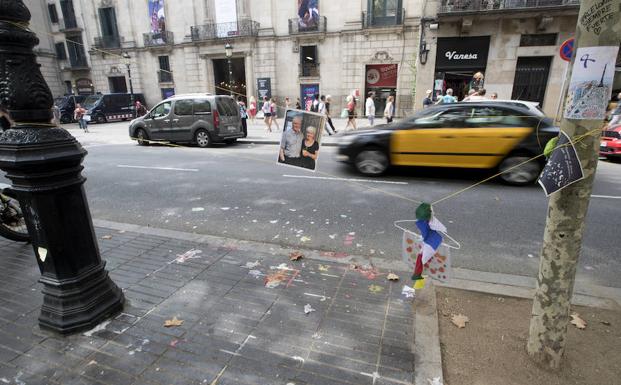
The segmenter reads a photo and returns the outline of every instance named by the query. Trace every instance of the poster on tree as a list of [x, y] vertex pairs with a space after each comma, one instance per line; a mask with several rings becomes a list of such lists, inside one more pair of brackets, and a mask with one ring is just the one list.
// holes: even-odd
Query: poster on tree
[[539, 179], [539, 183], [544, 190], [546, 197], [584, 178], [584, 176], [580, 160], [578, 156], [575, 148], [571, 142], [570, 138], [562, 131], [555, 149], [550, 156], [547, 163], [544, 168]]

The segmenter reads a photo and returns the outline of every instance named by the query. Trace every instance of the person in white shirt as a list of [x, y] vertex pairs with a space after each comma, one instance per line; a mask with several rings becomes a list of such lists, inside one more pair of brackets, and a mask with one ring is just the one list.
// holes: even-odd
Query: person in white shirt
[[375, 112], [375, 104], [374, 99], [375, 93], [371, 91], [371, 92], [368, 93], [368, 98], [366, 99], [365, 106], [365, 113], [368, 119], [370, 125], [373, 126], [374, 122]]
[[391, 94], [387, 100], [387, 102], [384, 111], [384, 117], [386, 118], [387, 122], [387, 123], [391, 123], [393, 121], [394, 113], [395, 113], [394, 98]]
[[488, 100], [488, 98], [484, 96], [486, 95], [486, 90], [482, 88], [479, 91], [465, 99], [463, 100], [466, 101], [472, 102], [479, 101], [483, 101]]

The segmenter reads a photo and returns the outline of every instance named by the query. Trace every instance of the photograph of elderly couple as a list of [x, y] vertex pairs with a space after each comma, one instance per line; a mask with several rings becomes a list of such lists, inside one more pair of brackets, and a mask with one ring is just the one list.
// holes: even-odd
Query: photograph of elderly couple
[[283, 134], [279, 150], [278, 161], [279, 163], [291, 166], [300, 167], [311, 170], [315, 170], [319, 152], [321, 137], [325, 122], [325, 115], [299, 110], [287, 110], [285, 117]]

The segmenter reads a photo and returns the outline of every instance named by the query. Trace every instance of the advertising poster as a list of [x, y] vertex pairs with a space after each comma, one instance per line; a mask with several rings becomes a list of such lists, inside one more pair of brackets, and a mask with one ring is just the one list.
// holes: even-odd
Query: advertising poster
[[271, 79], [269, 78], [257, 78], [257, 86], [259, 101], [262, 101], [265, 97], [270, 98], [271, 98]]
[[299, 110], [286, 110], [282, 139], [279, 148], [277, 162], [284, 165], [303, 168], [309, 170], [315, 171], [320, 150], [321, 136], [324, 129], [326, 115]]
[[237, 14], [237, 7], [236, 0], [215, 0], [215, 11], [217, 27], [217, 36], [221, 38], [226, 37], [234, 36], [238, 35]]
[[311, 107], [314, 95], [319, 93], [319, 84], [303, 84], [299, 87], [301, 87], [301, 97], [302, 105], [305, 110], [310, 111], [310, 107]]
[[586, 47], [578, 48], [575, 57], [564, 117], [568, 119], [591, 120], [604, 120], [606, 116], [606, 108], [611, 97], [615, 68], [616, 59], [619, 48], [618, 46], [602, 46], [600, 47]]
[[366, 80], [367, 88], [376, 87], [382, 87], [395, 88], [397, 85], [398, 68], [397, 64], [381, 64], [377, 65], [366, 65]]
[[319, 19], [318, 0], [298, 0], [298, 27], [299, 31], [311, 31], [318, 30], [319, 24]]
[[151, 29], [151, 33], [160, 33], [166, 30], [165, 22], [164, 5], [164, 0], [149, 0], [148, 5]]

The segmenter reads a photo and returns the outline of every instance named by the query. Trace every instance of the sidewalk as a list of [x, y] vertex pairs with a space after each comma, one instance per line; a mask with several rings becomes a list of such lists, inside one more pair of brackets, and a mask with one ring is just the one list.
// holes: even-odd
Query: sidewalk
[[[409, 280], [408, 272], [396, 272], [402, 279], [398, 282], [388, 282], [385, 271], [372, 266], [370, 261], [342, 263], [339, 255], [323, 252], [316, 261], [307, 257], [295, 262], [289, 260], [288, 251], [269, 244], [255, 247], [249, 243], [163, 230], [138, 231], [120, 230], [116, 227], [96, 227], [102, 256], [113, 280], [125, 291], [126, 303], [123, 313], [88, 332], [64, 338], [39, 330], [37, 319], [42, 299], [38, 270], [31, 246], [0, 239], [1, 260], [0, 353], [0, 383], [19, 384], [108, 384], [112, 385], [229, 384], [333, 385], [346, 384], [412, 384], [414, 372], [413, 336], [414, 320], [412, 301], [401, 294], [401, 289]], [[176, 317], [184, 322], [180, 327], [164, 328], [164, 321]], [[314, 310], [305, 315], [306, 304]]]

